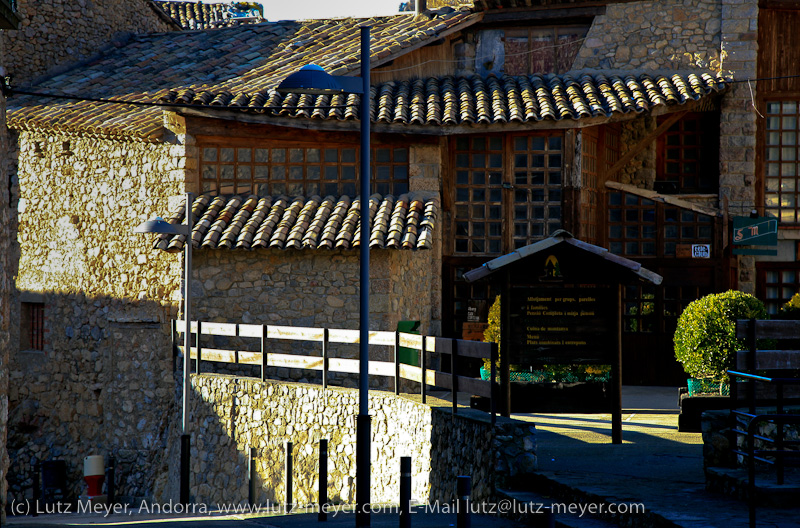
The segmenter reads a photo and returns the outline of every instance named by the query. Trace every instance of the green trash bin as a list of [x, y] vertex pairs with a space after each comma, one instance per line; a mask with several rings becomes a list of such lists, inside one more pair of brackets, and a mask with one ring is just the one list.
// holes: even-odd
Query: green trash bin
[[[415, 349], [404, 347], [400, 347], [398, 352], [399, 360], [402, 363], [414, 366], [419, 366], [419, 351]], [[419, 335], [420, 321], [399, 321], [397, 327], [397, 331], [405, 333], [415, 334]]]

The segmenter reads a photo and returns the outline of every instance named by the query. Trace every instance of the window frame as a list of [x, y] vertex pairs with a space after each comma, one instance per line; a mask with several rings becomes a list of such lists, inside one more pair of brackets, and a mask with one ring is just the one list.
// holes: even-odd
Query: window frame
[[[514, 229], [515, 191], [517, 170], [514, 165], [515, 139], [525, 137], [527, 142], [534, 137], [544, 137], [548, 151], [542, 171], [545, 175], [555, 171], [549, 167], [550, 138], [560, 138], [560, 148], [557, 152], [561, 159], [558, 169], [559, 177], [558, 185], [560, 194], [557, 206], [560, 212], [558, 227], [544, 229], [542, 236], [531, 238], [530, 229], [524, 245], [544, 239], [557, 229], [564, 229], [567, 221], [565, 202], [567, 184], [565, 167], [572, 162], [566, 158], [572, 150], [566, 147], [571, 137], [562, 129], [530, 132], [483, 134], [467, 134], [450, 137], [449, 148], [449, 167], [446, 173], [444, 191], [448, 198], [446, 207], [450, 214], [449, 230], [450, 236], [446, 237], [447, 245], [447, 255], [456, 258], [493, 258], [507, 253], [516, 249]], [[472, 250], [470, 239], [468, 251], [457, 251], [458, 241], [462, 239], [458, 232], [460, 219], [457, 214], [459, 207], [479, 205], [477, 202], [465, 202], [458, 199], [458, 186], [467, 185], [469, 189], [481, 187], [476, 184], [458, 184], [459, 171], [467, 168], [459, 166], [458, 156], [466, 155], [470, 156], [474, 153], [502, 153], [502, 165], [497, 169], [502, 181], [493, 188], [500, 191], [500, 215], [496, 222], [500, 224], [500, 235], [491, 237], [484, 235], [484, 240], [499, 240], [499, 252], [477, 252]], [[488, 146], [491, 139], [500, 140], [502, 150], [493, 149], [473, 150], [471, 141], [476, 138], [485, 138]], [[457, 143], [461, 138], [471, 142], [468, 151], [458, 148]], [[546, 201], [542, 205], [547, 212], [543, 221], [547, 224], [549, 217], [549, 207], [556, 206]], [[526, 204], [529, 209], [533, 206], [530, 200], [530, 194], [533, 184], [526, 184], [526, 188], [529, 192], [529, 198]], [[467, 177], [471, 183], [472, 174], [468, 172], [475, 168], [470, 160]], [[529, 149], [525, 151], [529, 157], [533, 153], [538, 155], [539, 151]], [[487, 176], [487, 182], [490, 169], [488, 160], [484, 169]], [[467, 237], [472, 237], [472, 228], [470, 223]], [[489, 190], [488, 182], [482, 187]], [[529, 227], [532, 219], [528, 216]], [[549, 198], [550, 191], [548, 186], [547, 194]], [[489, 200], [482, 203], [489, 204]]]
[[46, 331], [45, 304], [43, 300], [23, 298], [20, 303], [19, 342], [19, 349], [23, 352], [31, 351], [42, 352], [45, 350], [46, 340]]
[[[307, 142], [287, 140], [227, 140], [214, 137], [199, 139], [197, 147], [197, 188], [200, 194], [223, 195], [294, 196], [329, 195], [338, 196], [346, 195], [354, 197], [360, 194], [360, 144], [331, 141]], [[399, 195], [410, 192], [410, 167], [411, 143], [372, 143], [371, 148], [371, 193]], [[236, 179], [240, 168], [249, 167], [250, 178], [240, 187]], [[281, 180], [271, 180], [270, 176], [275, 167], [282, 167], [284, 174]], [[205, 167], [218, 166], [214, 179], [204, 177]], [[205, 160], [206, 149], [217, 149], [216, 160]], [[219, 167], [232, 166], [230, 179], [223, 178]], [[267, 175], [265, 179], [256, 178], [257, 167], [267, 167]], [[222, 149], [232, 149], [232, 159], [222, 161], [221, 156]], [[308, 178], [308, 167], [319, 167], [317, 178]], [[337, 178], [325, 178], [328, 167], [336, 167]], [[250, 150], [249, 159], [237, 160], [240, 151]], [[257, 159], [258, 150], [266, 151], [269, 157], [266, 161]], [[291, 173], [294, 167], [301, 167], [301, 177], [293, 178]], [[384, 162], [378, 154], [383, 150], [389, 151], [389, 160]], [[283, 160], [273, 158], [273, 151], [282, 151], [284, 155]], [[327, 151], [336, 151], [336, 162], [326, 157]], [[309, 161], [309, 152], [318, 150], [318, 159]], [[300, 151], [303, 160], [292, 160], [293, 151]], [[343, 168], [352, 168], [352, 178], [345, 178]], [[233, 192], [227, 192], [224, 182], [231, 182]], [[378, 180], [379, 175], [388, 169], [388, 178]], [[324, 188], [325, 184], [336, 185], [336, 192]], [[258, 189], [257, 185], [268, 185], [266, 192]], [[345, 152], [350, 150], [353, 154], [345, 159]], [[318, 185], [317, 191], [308, 188], [314, 184]], [[398, 161], [398, 150], [403, 152]], [[211, 183], [210, 189], [205, 185], [207, 181]]]

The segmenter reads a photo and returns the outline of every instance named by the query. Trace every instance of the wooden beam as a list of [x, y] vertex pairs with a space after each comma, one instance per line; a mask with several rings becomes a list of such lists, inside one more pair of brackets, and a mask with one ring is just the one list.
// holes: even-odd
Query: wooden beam
[[683, 111], [671, 115], [660, 125], [654, 130], [648, 134], [627, 152], [610, 168], [606, 171], [605, 178], [612, 177], [623, 168], [637, 155], [650, 145], [654, 141], [687, 113], [687, 111]]
[[516, 10], [505, 10], [487, 13], [484, 16], [481, 24], [509, 22], [534, 21], [561, 19], [588, 18], [605, 14], [606, 9], [605, 6], [594, 6], [590, 7], [573, 7], [538, 9], [525, 8]]

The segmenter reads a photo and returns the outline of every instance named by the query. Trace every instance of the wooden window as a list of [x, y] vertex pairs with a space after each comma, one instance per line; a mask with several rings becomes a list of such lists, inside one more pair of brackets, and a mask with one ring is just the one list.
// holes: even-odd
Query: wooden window
[[504, 42], [504, 72], [510, 75], [526, 75], [536, 73], [564, 73], [571, 70], [575, 59], [588, 30], [588, 26], [574, 26], [544, 27], [513, 29], [505, 29]]
[[[481, 136], [457, 137], [454, 142], [453, 214], [454, 224], [454, 255], [492, 255], [503, 254], [548, 236], [561, 227], [562, 189], [562, 135], [549, 135], [517, 135], [504, 138], [500, 136]], [[505, 222], [510, 222], [511, 229], [503, 230]]]
[[20, 350], [44, 350], [44, 303], [36, 302], [21, 302], [20, 327]]
[[[200, 172], [202, 193], [211, 194], [230, 194], [287, 195], [291, 196], [314, 195], [354, 196], [359, 194], [359, 149], [351, 146], [332, 146], [314, 147], [275, 144], [252, 147], [244, 146], [202, 145], [201, 150]], [[408, 192], [408, 148], [375, 146], [372, 151], [372, 192], [397, 195]]]
[[800, 190], [798, 189], [800, 164], [798, 160], [798, 136], [800, 132], [800, 104], [796, 101], [766, 101], [764, 163], [764, 187], [765, 215], [778, 218], [782, 224], [797, 224], [800, 219], [798, 212], [800, 208], [798, 204]]
[[633, 194], [621, 192], [610, 192], [607, 201], [609, 250], [613, 253], [628, 257], [677, 257], [678, 245], [695, 244], [712, 244], [714, 240], [714, 219], [707, 215], [688, 210], [667, 206]]
[[763, 266], [757, 274], [757, 280], [759, 288], [759, 298], [763, 298], [768, 313], [773, 314], [779, 313], [781, 307], [796, 293], [800, 290], [800, 270], [792, 264], [777, 264], [769, 267]]
[[514, 136], [513, 141], [513, 249], [517, 249], [552, 234], [561, 227], [562, 209], [562, 136]]
[[455, 143], [455, 252], [459, 254], [500, 254], [504, 248], [502, 241], [503, 207], [502, 193], [504, 158], [503, 138], [498, 136], [458, 137]]
[[[657, 175], [654, 190], [667, 194], [716, 193], [718, 189], [718, 174], [719, 116], [715, 113], [690, 113], [678, 121], [657, 140]], [[662, 121], [665, 117], [658, 119]]]
[[623, 292], [623, 302], [624, 306], [623, 317], [623, 331], [628, 332], [639, 333], [643, 332], [648, 333], [656, 331], [656, 313], [655, 306], [656, 286], [652, 285], [627, 285]]

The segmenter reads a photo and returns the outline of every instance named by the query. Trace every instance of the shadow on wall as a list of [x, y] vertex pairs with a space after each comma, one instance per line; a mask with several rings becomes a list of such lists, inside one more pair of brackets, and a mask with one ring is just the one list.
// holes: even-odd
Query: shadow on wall
[[66, 500], [73, 500], [84, 491], [83, 458], [89, 455], [115, 455], [117, 462], [117, 495], [124, 499], [152, 498], [155, 480], [163, 470], [167, 434], [177, 401], [168, 321], [173, 316], [171, 304], [74, 294], [20, 292], [20, 316], [12, 323], [16, 339], [25, 349], [11, 352], [10, 365], [8, 447], [10, 465], [8, 477], [9, 502], [33, 496], [33, 466], [37, 461], [64, 460], [67, 468]]
[[[286, 501], [285, 447], [287, 440], [293, 443], [293, 503], [302, 506], [318, 503], [319, 441], [324, 438], [329, 441], [328, 496], [331, 503], [352, 503], [355, 499], [355, 417], [357, 413], [357, 390], [280, 382], [202, 374], [192, 376], [191, 430], [192, 438], [191, 491], [194, 502], [212, 507], [247, 504], [249, 488], [249, 455], [254, 448], [256, 475], [254, 505], [273, 507]], [[522, 478], [536, 469], [534, 429], [531, 424], [500, 418], [493, 430], [487, 414], [469, 409], [461, 409], [458, 416], [453, 416], [446, 402], [435, 400], [427, 406], [411, 395], [396, 396], [389, 392], [371, 391], [369, 403], [372, 420], [372, 502], [398, 502], [400, 457], [412, 456], [412, 499], [421, 502], [454, 500], [457, 475], [473, 476], [473, 500], [487, 500], [493, 495], [493, 485], [506, 485], [511, 478]], [[169, 442], [170, 475], [168, 488], [155, 490], [161, 500], [178, 499], [178, 429], [173, 427]]]

